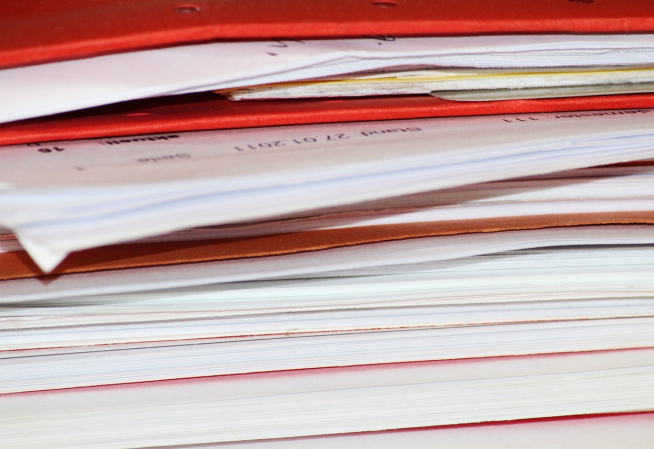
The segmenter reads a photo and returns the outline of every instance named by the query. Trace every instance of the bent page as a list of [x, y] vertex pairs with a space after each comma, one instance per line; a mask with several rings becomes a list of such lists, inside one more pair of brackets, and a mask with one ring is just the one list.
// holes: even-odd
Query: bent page
[[653, 35], [636, 35], [546, 35], [412, 38], [374, 37], [363, 39], [319, 40], [280, 40], [261, 42], [225, 42], [141, 51], [9, 69], [0, 71], [3, 101], [0, 105], [0, 122], [7, 122], [147, 97], [215, 90], [316, 78], [347, 73], [393, 67], [457, 66], [468, 67], [541, 67], [589, 65], [654, 65], [654, 39]]
[[327, 272], [347, 270], [355, 270], [373, 267], [411, 264], [429, 261], [447, 260], [519, 249], [571, 245], [633, 245], [654, 243], [654, 226], [594, 226], [515, 231], [421, 238], [285, 255], [210, 262], [115, 270], [63, 275], [47, 278], [30, 278], [2, 281], [1, 301], [6, 304], [19, 302], [122, 293], [130, 293], [222, 283], [313, 276]]

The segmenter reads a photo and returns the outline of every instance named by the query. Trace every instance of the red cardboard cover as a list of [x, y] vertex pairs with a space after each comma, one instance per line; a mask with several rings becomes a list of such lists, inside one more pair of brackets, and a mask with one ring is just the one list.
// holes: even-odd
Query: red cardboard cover
[[221, 39], [250, 39], [314, 37], [352, 37], [369, 34], [419, 35], [445, 35], [511, 33], [618, 33], [654, 31], [654, 3], [650, 0], [437, 0], [128, 0], [23, 0], [3, 3], [0, 16], [0, 68], [161, 46]]
[[0, 145], [4, 145], [154, 133], [318, 123], [453, 116], [530, 113], [617, 109], [649, 108], [654, 106], [654, 94], [646, 94], [486, 102], [454, 102], [427, 96], [376, 97], [326, 100], [296, 100], [232, 102], [212, 93], [202, 93], [171, 97], [163, 97], [122, 103], [53, 116], [10, 123], [0, 125]]

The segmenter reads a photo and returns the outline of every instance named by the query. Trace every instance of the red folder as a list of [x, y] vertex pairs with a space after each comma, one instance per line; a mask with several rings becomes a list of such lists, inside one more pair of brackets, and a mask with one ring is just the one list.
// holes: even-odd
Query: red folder
[[[520, 0], [277, 0], [206, 0], [191, 2], [164, 0], [133, 0], [127, 3], [110, 0], [64, 0], [53, 2], [42, 0], [27, 0], [5, 5], [0, 20], [0, 68], [150, 48], [211, 40], [357, 37], [363, 35], [452, 35], [530, 33], [599, 33], [654, 32], [654, 4], [649, 0], [551, 0], [536, 2]], [[424, 96], [327, 100], [296, 100], [232, 103], [214, 94], [207, 93], [136, 101], [55, 116], [0, 125], [0, 145], [152, 133], [313, 123], [454, 116], [632, 108], [654, 107], [654, 94], [488, 102], [452, 102]]]
[[[5, 6], [0, 21], [0, 69], [126, 51], [212, 40], [357, 37], [363, 35], [419, 36], [525, 33], [609, 33], [654, 32], [654, 6], [650, 0], [548, 0], [534, 3], [521, 0], [292, 0], [206, 0], [191, 2], [164, 0], [133, 0], [126, 4], [108, 0], [64, 0], [56, 2], [29, 0]], [[152, 133], [352, 121], [421, 118], [428, 117], [531, 113], [654, 107], [654, 94], [645, 94], [486, 102], [452, 102], [425, 95], [323, 100], [298, 100], [231, 102], [211, 92], [133, 101], [47, 117], [0, 125], [0, 145]], [[139, 245], [103, 248], [76, 253], [54, 272], [61, 273], [270, 255], [379, 241], [466, 232], [490, 232], [500, 230], [610, 223], [652, 223], [649, 214], [622, 215], [614, 217], [559, 217], [551, 221], [475, 224], [482, 227], [471, 230], [457, 223], [447, 230], [434, 224], [325, 233], [318, 232], [301, 241], [295, 236], [215, 242]], [[1, 280], [42, 274], [23, 252], [3, 254]]]
[[133, 0], [119, 2], [115, 0], [24, 0], [13, 2], [4, 2], [0, 16], [0, 68], [170, 45], [224, 39], [316, 38], [355, 37], [363, 35], [389, 34], [403, 36], [539, 33], [621, 33], [654, 31], [654, 6], [650, 0], [437, 0]]
[[212, 93], [203, 93], [169, 97], [162, 97], [129, 102], [47, 117], [4, 124], [0, 124], [0, 145], [157, 133], [302, 124], [454, 116], [618, 109], [647, 108], [654, 107], [654, 94], [615, 95], [607, 96], [485, 102], [457, 102], [444, 100], [426, 95], [319, 100], [295, 100], [232, 102]]

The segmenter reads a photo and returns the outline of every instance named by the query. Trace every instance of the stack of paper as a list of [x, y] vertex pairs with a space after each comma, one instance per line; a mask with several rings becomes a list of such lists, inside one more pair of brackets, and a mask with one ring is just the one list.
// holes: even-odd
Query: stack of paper
[[[281, 40], [269, 42], [216, 43], [141, 51], [8, 69], [0, 72], [0, 83], [12, 87], [3, 92], [5, 99], [0, 107], [0, 123], [141, 98], [217, 90], [223, 91], [274, 84], [375, 71], [389, 77], [399, 70], [404, 75], [407, 69], [444, 68], [476, 68], [485, 70], [437, 72], [438, 76], [452, 80], [433, 85], [435, 90], [483, 89], [631, 84], [638, 93], [642, 83], [653, 83], [654, 51], [654, 36], [650, 34], [637, 35], [557, 35], [414, 38], [376, 38], [340, 40]], [[414, 93], [428, 93], [430, 89], [402, 87], [383, 92], [365, 88], [343, 93], [329, 91], [330, 96], [349, 96]], [[275, 95], [262, 98], [280, 98], [328, 95], [300, 93], [296, 95]], [[236, 99], [245, 98], [250, 89], [229, 94]], [[543, 68], [558, 68], [553, 72], [558, 76], [544, 76]], [[266, 87], [253, 92], [267, 92]]]
[[[13, 230], [41, 268], [49, 272], [71, 251], [150, 236], [190, 227], [270, 218], [292, 213], [443, 188], [580, 167], [654, 157], [653, 129], [650, 109], [544, 115], [528, 118], [503, 116], [347, 124], [146, 136], [59, 143], [37, 146], [4, 147], [0, 175], [5, 188], [0, 195], [0, 224]], [[29, 165], [29, 174], [19, 170]]]
[[430, 94], [444, 99], [464, 101], [482, 101], [524, 98], [548, 98], [566, 96], [584, 96], [647, 92], [653, 91], [654, 70], [647, 67], [625, 68], [593, 67], [551, 68], [547, 67], [527, 69], [465, 69], [418, 70], [367, 74], [354, 74], [347, 77], [335, 77], [309, 81], [284, 83], [221, 91], [230, 100], [246, 100], [335, 97], [349, 97], [385, 95]]
[[[587, 103], [525, 102], [538, 113], [516, 114], [497, 103], [477, 117], [449, 116], [350, 122], [327, 116], [320, 124], [292, 125], [291, 114], [273, 127], [262, 127], [253, 102], [238, 103], [251, 129], [203, 130], [211, 125], [183, 125], [183, 118], [155, 118], [148, 133], [103, 131], [118, 119], [104, 108], [5, 126], [5, 130], [57, 128], [68, 123], [94, 123], [66, 141], [43, 142], [23, 134], [19, 144], [0, 147], [0, 440], [8, 447], [223, 447], [343, 444], [424, 444], [425, 432], [459, 445], [488, 432], [498, 435], [495, 448], [522, 432], [541, 436], [544, 443], [558, 444], [570, 428], [585, 429], [609, 443], [621, 429], [635, 429], [632, 442], [649, 441], [654, 399], [654, 108], [651, 96], [615, 96], [622, 108], [583, 108]], [[531, 97], [649, 92], [654, 81], [654, 36], [642, 35], [553, 35], [226, 42], [179, 46], [0, 70], [0, 81], [12, 87], [0, 109], [0, 120], [7, 122], [148, 97], [178, 95], [182, 105], [188, 93], [218, 90], [233, 99], [361, 96], [455, 91], [492, 101], [512, 90]], [[150, 114], [127, 102], [117, 107], [122, 120]], [[285, 102], [271, 102], [269, 115], [284, 115]], [[473, 101], [464, 116], [485, 107]], [[289, 101], [301, 110], [316, 102]], [[485, 422], [504, 422], [491, 431]]]
[[[0, 325], [3, 329], [0, 400], [7, 409], [21, 409], [0, 419], [6, 439], [37, 445], [44, 440], [36, 434], [27, 438], [21, 421], [57, 435], [56, 445], [94, 445], [112, 435], [138, 446], [222, 442], [582, 414], [619, 413], [654, 409], [653, 366], [647, 357], [654, 344], [651, 267], [654, 262], [653, 164], [624, 162], [653, 156], [649, 109], [571, 114], [440, 119], [131, 137], [4, 148], [3, 224], [15, 232], [0, 239], [3, 261]], [[30, 264], [23, 247], [47, 270], [72, 250], [137, 238], [141, 240], [81, 252], [46, 277]], [[62, 430], [60, 420], [75, 420], [75, 430]], [[19, 166], [31, 166], [31, 176], [16, 176]], [[68, 412], [49, 414], [47, 402]], [[107, 405], [88, 409], [81, 404], [99, 402]], [[162, 433], [156, 423], [166, 421], [169, 431]], [[231, 431], [211, 426], [218, 419]], [[148, 419], [134, 421], [146, 408]], [[191, 230], [188, 225], [215, 225]], [[603, 163], [614, 165], [573, 169]]]

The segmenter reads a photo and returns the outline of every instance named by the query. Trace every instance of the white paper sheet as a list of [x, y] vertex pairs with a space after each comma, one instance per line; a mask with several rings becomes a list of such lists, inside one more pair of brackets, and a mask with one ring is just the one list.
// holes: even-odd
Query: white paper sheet
[[[654, 166], [646, 165], [609, 166], [553, 173], [536, 177], [477, 184], [406, 196], [387, 198], [380, 200], [303, 212], [270, 220], [188, 229], [138, 240], [143, 243], [202, 240], [243, 237], [325, 229], [346, 228], [361, 226], [476, 219], [483, 218], [595, 213], [616, 213], [644, 211], [654, 211]], [[14, 235], [5, 235], [0, 237], [0, 252], [24, 251]]]

